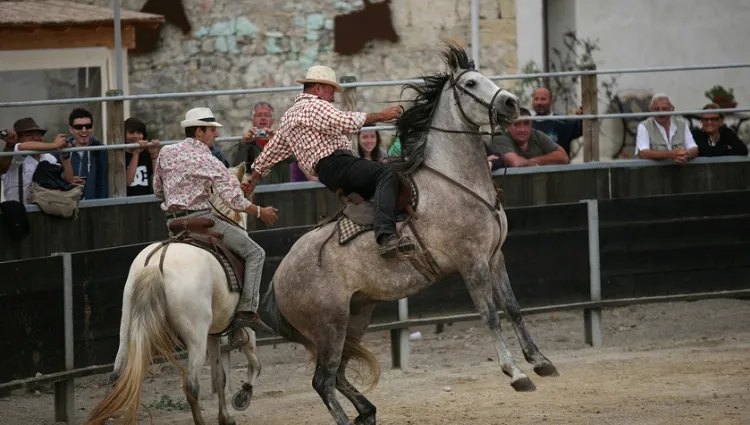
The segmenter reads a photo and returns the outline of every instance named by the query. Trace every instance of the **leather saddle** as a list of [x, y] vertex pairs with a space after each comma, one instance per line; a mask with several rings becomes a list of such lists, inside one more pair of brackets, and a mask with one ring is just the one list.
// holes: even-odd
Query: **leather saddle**
[[222, 234], [211, 230], [215, 223], [213, 219], [205, 218], [183, 218], [181, 219], [176, 219], [169, 223], [168, 228], [174, 236], [174, 242], [186, 243], [206, 250], [216, 257], [222, 266], [225, 272], [230, 291], [235, 292], [239, 292], [242, 290], [245, 273], [245, 263], [244, 259], [236, 254], [224, 244]]
[[[342, 214], [347, 217], [360, 226], [371, 226], [374, 222], [374, 204], [372, 199], [365, 199], [358, 194], [352, 193], [348, 195], [344, 195], [339, 189], [336, 193], [339, 199], [344, 206]], [[397, 221], [402, 221], [406, 219], [409, 214], [414, 214], [414, 209], [416, 209], [416, 191], [411, 180], [397, 172], [398, 184], [398, 192], [396, 208]]]

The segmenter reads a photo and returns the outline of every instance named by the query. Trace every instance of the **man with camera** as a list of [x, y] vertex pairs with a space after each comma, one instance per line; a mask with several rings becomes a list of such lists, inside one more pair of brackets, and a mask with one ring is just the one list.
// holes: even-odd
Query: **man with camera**
[[271, 128], [274, 122], [274, 111], [272, 106], [264, 100], [254, 104], [252, 120], [245, 129], [241, 142], [237, 145], [235, 154], [231, 156], [231, 166], [235, 166], [244, 161], [249, 165], [253, 163], [268, 142], [274, 134], [274, 130]]

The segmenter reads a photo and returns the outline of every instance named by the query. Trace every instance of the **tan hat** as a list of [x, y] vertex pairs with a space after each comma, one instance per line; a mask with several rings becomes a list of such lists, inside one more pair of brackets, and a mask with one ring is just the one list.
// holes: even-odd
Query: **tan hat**
[[335, 72], [331, 68], [324, 66], [316, 65], [309, 68], [304, 79], [295, 81], [302, 84], [307, 83], [319, 83], [332, 85], [337, 91], [344, 91], [337, 81]]
[[223, 127], [220, 123], [216, 121], [212, 112], [209, 108], [201, 107], [195, 108], [188, 111], [185, 116], [185, 120], [181, 121], [181, 128], [206, 126]]

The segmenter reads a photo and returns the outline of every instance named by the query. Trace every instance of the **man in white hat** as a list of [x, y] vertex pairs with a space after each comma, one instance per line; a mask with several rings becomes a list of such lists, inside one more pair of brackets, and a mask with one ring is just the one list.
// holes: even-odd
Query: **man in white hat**
[[278, 129], [261, 154], [254, 162], [251, 181], [254, 185], [262, 176], [266, 176], [274, 165], [294, 154], [298, 160], [298, 165], [308, 175], [317, 176], [320, 182], [333, 191], [341, 189], [345, 194], [356, 193], [365, 198], [373, 198], [375, 207], [374, 228], [379, 254], [384, 257], [392, 257], [398, 252], [406, 254], [414, 252], [414, 243], [408, 239], [400, 240], [396, 235], [395, 217], [398, 192], [398, 183], [396, 173], [392, 168], [381, 163], [366, 160], [355, 156], [349, 134], [356, 132], [364, 125], [395, 119], [401, 115], [401, 106], [391, 106], [378, 113], [344, 112], [333, 106], [336, 91], [341, 91], [342, 87], [336, 82], [336, 73], [326, 66], [313, 66], [308, 69], [305, 79], [296, 81], [304, 85], [303, 92], [296, 97], [294, 104], [281, 118]]
[[[210, 199], [212, 190], [231, 208], [261, 219], [267, 225], [273, 225], [277, 219], [277, 209], [252, 204], [245, 196], [252, 194], [253, 186], [246, 183], [241, 184], [211, 152], [214, 140], [218, 135], [218, 128], [222, 126], [214, 117], [210, 109], [201, 107], [189, 110], [181, 124], [185, 131], [186, 138], [183, 142], [163, 147], [154, 165], [154, 176], [153, 187], [155, 196], [163, 201], [161, 208], [166, 214], [168, 223], [175, 219], [204, 217], [212, 219]], [[233, 326], [249, 326], [257, 330], [270, 331], [257, 314], [262, 269], [264, 264], [265, 252], [243, 229], [220, 220], [216, 220], [212, 230], [222, 234], [224, 243], [245, 260], [244, 285]]]

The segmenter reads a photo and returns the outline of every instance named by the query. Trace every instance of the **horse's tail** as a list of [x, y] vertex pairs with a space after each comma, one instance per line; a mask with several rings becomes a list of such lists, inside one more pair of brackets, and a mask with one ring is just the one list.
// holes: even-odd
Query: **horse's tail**
[[[347, 333], [342, 354], [342, 361], [348, 361], [355, 360], [361, 367], [354, 369], [358, 379], [367, 387], [363, 391], [364, 393], [372, 389], [378, 384], [381, 373], [379, 362], [374, 354], [362, 344], [361, 340], [354, 338]], [[271, 281], [263, 300], [266, 314], [266, 323], [281, 336], [289, 341], [298, 343], [304, 346], [310, 354], [313, 362], [316, 358], [316, 349], [314, 344], [306, 338], [295, 328], [291, 325], [279, 310], [274, 289], [274, 282]]]
[[163, 277], [158, 265], [151, 265], [144, 268], [136, 275], [130, 299], [130, 324], [126, 363], [114, 388], [92, 411], [86, 423], [88, 425], [103, 425], [108, 418], [121, 415], [124, 424], [136, 423], [140, 404], [142, 382], [151, 360], [151, 355], [155, 352], [172, 363], [184, 374], [184, 370], [174, 357], [173, 348], [178, 344], [178, 340], [169, 323], [167, 315], [167, 305]]

